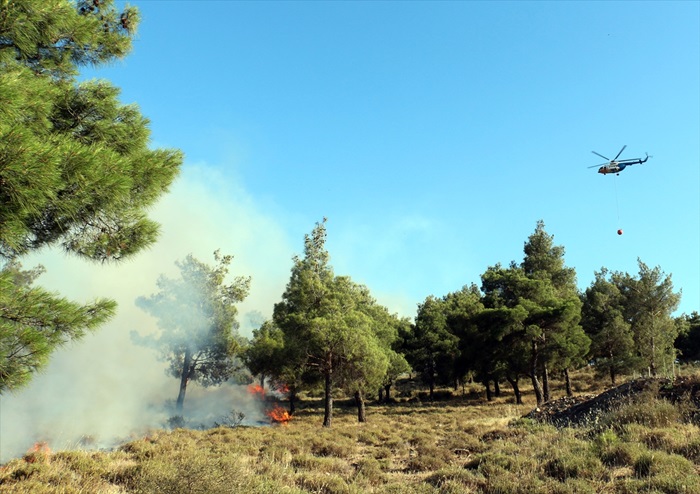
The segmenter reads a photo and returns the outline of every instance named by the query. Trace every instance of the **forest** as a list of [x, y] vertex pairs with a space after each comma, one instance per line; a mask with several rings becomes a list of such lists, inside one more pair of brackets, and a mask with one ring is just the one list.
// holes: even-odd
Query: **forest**
[[[238, 333], [237, 307], [249, 292], [251, 277], [227, 278], [232, 255], [215, 252], [213, 267], [191, 255], [177, 262], [181, 279], [160, 278], [157, 293], [140, 297], [136, 304], [158, 322], [160, 335], [132, 333], [133, 342], [154, 349], [180, 383], [175, 412], [182, 412], [188, 382], [211, 386], [232, 380], [269, 382], [288, 390], [292, 414], [298, 393], [317, 389], [324, 394], [324, 425], [331, 426], [334, 392], [354, 397], [361, 422], [366, 399], [391, 400], [392, 386], [401, 375], [420, 378], [433, 400], [436, 386], [460, 387], [469, 381], [482, 384], [489, 400], [506, 384], [520, 404], [523, 382], [528, 381], [539, 405], [551, 399], [551, 376], [562, 377], [571, 395], [571, 371], [589, 366], [613, 385], [620, 374], [673, 375], [677, 362], [700, 360], [698, 312], [673, 317], [682, 295], [674, 290], [670, 275], [639, 260], [635, 275], [601, 268], [588, 288], [580, 292], [574, 267], [565, 266], [563, 246], [556, 245], [541, 220], [525, 243], [523, 260], [486, 267], [479, 281], [467, 280], [461, 290], [425, 297], [413, 320], [393, 314], [374, 299], [369, 288], [333, 271], [326, 247], [326, 218], [304, 237], [303, 253], [293, 258], [289, 282], [270, 319], [261, 324], [249, 341]], [[157, 241], [159, 226], [146, 214], [178, 176], [184, 156], [180, 150], [151, 147], [149, 123], [136, 106], [119, 103], [119, 89], [106, 81], [79, 81], [80, 68], [108, 64], [128, 54], [140, 19], [135, 6], [118, 11], [111, 1], [57, 1], [47, 4], [24, 0], [3, 6], [0, 21], [0, 260], [0, 307], [0, 393], [23, 388], [46, 364], [54, 350], [99, 328], [116, 314], [116, 302], [104, 298], [82, 305], [36, 285], [44, 267], [22, 268], [22, 258], [47, 247], [60, 246], [68, 253], [91, 261], [120, 264]]]

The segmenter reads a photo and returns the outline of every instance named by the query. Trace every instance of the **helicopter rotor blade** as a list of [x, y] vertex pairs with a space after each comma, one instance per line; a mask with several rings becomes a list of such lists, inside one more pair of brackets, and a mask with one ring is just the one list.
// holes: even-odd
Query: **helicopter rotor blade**
[[592, 151], [592, 153], [600, 157], [609, 161], [610, 161], [612, 160], [608, 160], [610, 159], [594, 151]]
[[626, 147], [626, 145], [624, 145], [620, 151], [612, 161], [618, 160], [617, 159], [625, 149]]

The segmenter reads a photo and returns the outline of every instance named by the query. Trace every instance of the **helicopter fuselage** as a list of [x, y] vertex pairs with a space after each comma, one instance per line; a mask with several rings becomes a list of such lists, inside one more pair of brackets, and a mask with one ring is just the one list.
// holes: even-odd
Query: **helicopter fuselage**
[[627, 166], [623, 164], [608, 164], [610, 165], [605, 165], [600, 167], [598, 171], [598, 173], [605, 175], [613, 173], [620, 173]]
[[628, 166], [645, 163], [648, 160], [649, 156], [648, 156], [643, 159], [623, 160], [619, 162], [613, 161], [606, 165], [601, 166], [597, 172], [605, 175], [613, 173], [618, 174], [622, 171]]

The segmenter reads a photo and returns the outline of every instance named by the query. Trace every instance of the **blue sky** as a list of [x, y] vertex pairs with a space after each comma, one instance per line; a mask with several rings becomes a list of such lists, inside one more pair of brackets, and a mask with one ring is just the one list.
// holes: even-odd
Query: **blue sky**
[[[292, 255], [301, 252], [303, 238], [323, 216], [328, 218], [328, 248], [334, 270], [367, 285], [381, 302], [407, 317], [427, 295], [441, 296], [476, 281], [489, 265], [522, 260], [522, 246], [540, 218], [557, 243], [566, 247], [566, 264], [576, 268], [580, 287], [587, 287], [600, 267], [637, 273], [637, 258], [672, 275], [675, 287], [684, 291], [679, 313], [700, 309], [700, 2], [278, 2], [136, 1], [143, 18], [132, 54], [121, 63], [85, 74], [108, 79], [122, 88], [122, 101], [137, 103], [152, 123], [154, 145], [178, 147], [188, 156], [172, 202], [193, 188], [220, 202], [202, 209], [193, 198], [188, 221], [197, 222], [206, 214], [211, 227], [198, 236], [210, 239], [202, 253], [218, 248], [232, 253], [254, 279], [267, 278], [265, 302], [255, 309], [268, 316], [289, 277]], [[591, 150], [612, 157], [626, 144], [622, 159], [654, 155], [647, 164], [626, 169], [620, 176], [603, 176], [586, 167], [603, 162]], [[269, 226], [269, 231], [244, 231], [253, 216]], [[173, 261], [191, 251], [186, 235], [173, 252]], [[162, 228], [186, 232], [191, 226], [180, 217]], [[273, 229], [277, 251], [261, 249]], [[230, 232], [246, 241], [227, 242]]]

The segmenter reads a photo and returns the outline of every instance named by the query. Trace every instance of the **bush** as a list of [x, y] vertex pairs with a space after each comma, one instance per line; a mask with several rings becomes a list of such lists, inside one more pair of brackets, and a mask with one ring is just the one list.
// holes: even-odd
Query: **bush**
[[646, 450], [638, 444], [628, 443], [617, 443], [607, 447], [606, 449], [600, 452], [599, 456], [602, 463], [607, 466], [617, 467], [628, 466], [632, 466], [636, 459]]
[[599, 480], [603, 475], [603, 467], [599, 459], [580, 452], [566, 452], [555, 458], [547, 462], [544, 466], [545, 474], [553, 478], [563, 482], [570, 478], [574, 479], [579, 478], [594, 480]]
[[457, 467], [450, 467], [441, 469], [430, 475], [425, 480], [428, 484], [441, 489], [441, 492], [464, 492], [465, 487], [470, 488], [466, 492], [475, 491], [479, 490], [483, 485], [485, 480], [483, 476], [472, 471]]
[[306, 472], [299, 475], [296, 482], [298, 486], [306, 491], [321, 494], [348, 494], [358, 492], [355, 488], [348, 486], [344, 479], [336, 475], [327, 475], [310, 472]]
[[373, 458], [363, 458], [358, 461], [356, 465], [356, 478], [369, 485], [375, 486], [383, 483], [385, 479], [385, 475], [382, 469], [380, 462]]
[[273, 444], [274, 445], [267, 445], [262, 447], [260, 451], [260, 456], [266, 460], [277, 463], [287, 466], [291, 463], [293, 457], [291, 452], [287, 449]]
[[619, 432], [628, 424], [639, 424], [649, 427], [666, 427], [679, 421], [680, 417], [680, 412], [673, 404], [665, 400], [653, 398], [647, 400], [641, 399], [622, 406], [603, 415], [601, 419], [601, 423]]
[[445, 449], [432, 446], [424, 446], [416, 449], [412, 454], [407, 463], [406, 470], [410, 472], [421, 472], [437, 470], [446, 466], [449, 462], [451, 458], [451, 453]]
[[648, 452], [639, 456], [633, 465], [633, 470], [636, 477], [641, 478], [650, 477], [652, 470], [652, 466], [654, 462], [654, 455]]
[[695, 475], [695, 468], [692, 462], [680, 456], [657, 451], [658, 452], [646, 452], [638, 457], [633, 466], [633, 470], [636, 477], [642, 478], [661, 475], [679, 478], [680, 479], [690, 475]]
[[324, 438], [324, 439], [315, 440], [311, 446], [311, 452], [317, 456], [326, 457], [347, 458], [353, 455], [355, 451], [355, 445], [347, 441], [333, 440], [329, 440]]

